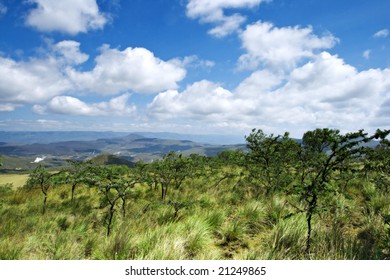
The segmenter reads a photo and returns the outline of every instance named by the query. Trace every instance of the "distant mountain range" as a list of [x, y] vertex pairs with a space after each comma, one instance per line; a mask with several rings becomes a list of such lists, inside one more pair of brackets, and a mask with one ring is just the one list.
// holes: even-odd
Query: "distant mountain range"
[[[97, 162], [104, 164], [120, 163], [130, 166], [138, 161], [150, 162], [160, 158], [165, 154], [171, 151], [175, 151], [184, 155], [197, 154], [210, 156], [225, 150], [245, 149], [245, 144], [241, 143], [235, 144], [224, 144], [223, 138], [220, 144], [214, 144], [206, 142], [216, 142], [218, 138], [210, 136], [185, 135], [170, 133], [143, 133], [143, 135], [136, 133], [128, 134], [117, 132], [0, 132], [0, 154], [3, 165], [0, 169], [0, 172], [28, 171], [34, 168], [40, 163], [50, 167], [56, 168], [65, 164], [67, 159], [82, 160], [96, 158]], [[366, 144], [373, 147], [378, 143], [374, 141]], [[200, 141], [187, 140], [189, 139], [196, 139]], [[296, 141], [302, 141], [297, 138]]]
[[[196, 154], [207, 155], [214, 155], [223, 150], [245, 148], [244, 144], [228, 145], [219, 145], [195, 142], [188, 140], [167, 139], [151, 137], [146, 137], [135, 133], [124, 135], [122, 133], [98, 132], [29, 132], [22, 133], [15, 132], [0, 132], [0, 155], [2, 155], [4, 165], [1, 169], [10, 171], [15, 170], [27, 170], [32, 168], [41, 162], [51, 167], [60, 166], [64, 164], [66, 159], [71, 159], [82, 160], [95, 158], [100, 155], [114, 155], [115, 157], [103, 157], [108, 164], [113, 162], [113, 158], [117, 162], [134, 162], [141, 160], [147, 162], [160, 158], [165, 154], [171, 151], [175, 151], [184, 155]], [[169, 134], [164, 135], [158, 134], [162, 137], [174, 136], [179, 137], [179, 135]], [[147, 135], [151, 136], [154, 134], [150, 133]], [[108, 138], [99, 138], [106, 136]], [[62, 141], [54, 141], [60, 139]]]
[[[80, 131], [43, 131], [39, 132], [33, 131], [34, 132], [26, 131], [0, 131], [0, 142], [19, 144], [35, 144], [33, 143], [45, 144], [57, 142], [72, 141], [90, 141], [100, 139], [105, 139], [123, 137], [131, 133], [121, 132], [108, 132]], [[224, 135], [210, 134], [206, 135], [170, 133], [164, 132], [134, 132], [130, 134], [134, 134], [147, 138], [154, 138], [170, 140], [185, 140], [202, 143], [217, 145], [245, 144], [245, 140], [244, 135], [240, 136], [234, 135]]]

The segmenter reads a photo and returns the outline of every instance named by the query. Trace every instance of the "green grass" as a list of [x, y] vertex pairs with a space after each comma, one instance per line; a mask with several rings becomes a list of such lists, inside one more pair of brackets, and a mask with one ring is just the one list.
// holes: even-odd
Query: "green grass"
[[[171, 188], [166, 201], [161, 200], [159, 191], [150, 190], [147, 185], [137, 185], [138, 195], [128, 200], [126, 207], [126, 217], [122, 216], [119, 206], [115, 212], [111, 236], [106, 235], [106, 220], [107, 208], [101, 208], [98, 193], [96, 189], [81, 185], [77, 190], [74, 204], [70, 199], [71, 187], [67, 185], [53, 187], [49, 190], [46, 213], [42, 214], [43, 197], [40, 189], [28, 190], [20, 187], [28, 177], [24, 175], [3, 175], [0, 178], [19, 187], [2, 192], [0, 198], [0, 259], [146, 259], [150, 260], [161, 259], [306, 259], [305, 248], [307, 226], [305, 213], [296, 210], [302, 206], [299, 197], [290, 196], [288, 202], [284, 194], [276, 194], [271, 197], [253, 196], [244, 183], [238, 187], [235, 180], [227, 180], [214, 187], [215, 179], [198, 178], [186, 180], [181, 189]], [[386, 215], [390, 215], [390, 198], [373, 190], [370, 184], [361, 183], [351, 188], [350, 193], [333, 195], [320, 203], [333, 205], [325, 211], [314, 215], [311, 259], [390, 259], [390, 228], [386, 221]], [[172, 202], [181, 203], [182, 207], [176, 214]]]

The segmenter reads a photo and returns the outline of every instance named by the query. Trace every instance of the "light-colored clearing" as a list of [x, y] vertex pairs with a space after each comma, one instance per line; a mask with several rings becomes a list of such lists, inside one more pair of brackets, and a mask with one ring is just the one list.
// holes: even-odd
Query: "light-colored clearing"
[[0, 185], [3, 185], [8, 183], [12, 183], [14, 188], [18, 188], [23, 186], [26, 182], [28, 178], [29, 175], [27, 174], [0, 174]]

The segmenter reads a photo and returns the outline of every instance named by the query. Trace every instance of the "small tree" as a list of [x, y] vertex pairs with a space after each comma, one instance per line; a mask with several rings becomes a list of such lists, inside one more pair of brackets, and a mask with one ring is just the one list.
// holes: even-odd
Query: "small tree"
[[293, 192], [299, 192], [306, 206], [301, 210], [306, 213], [307, 227], [307, 234], [305, 254], [310, 257], [311, 250], [312, 218], [314, 214], [318, 213], [318, 202], [328, 194], [342, 190], [336, 188], [331, 182], [340, 170], [351, 170], [356, 161], [365, 151], [362, 143], [370, 141], [378, 136], [378, 132], [369, 138], [363, 130], [353, 133], [349, 133], [342, 135], [339, 130], [325, 128], [306, 132], [303, 137], [303, 142], [299, 154], [299, 160], [296, 167], [299, 185], [294, 188]]
[[71, 199], [72, 203], [74, 203], [74, 199], [76, 187], [82, 184], [90, 181], [92, 163], [89, 161], [86, 162], [80, 161], [69, 160], [70, 166], [65, 169], [66, 175], [64, 182], [70, 184], [71, 186]]
[[100, 194], [100, 208], [108, 208], [107, 219], [105, 220], [107, 224], [107, 235], [108, 237], [111, 233], [114, 219], [114, 215], [118, 208], [119, 201], [123, 201], [121, 205], [123, 216], [127, 213], [125, 212], [126, 202], [132, 187], [134, 187], [135, 183], [134, 181], [130, 180], [126, 177], [128, 173], [128, 168], [124, 166], [112, 166], [110, 167], [94, 167], [93, 177], [91, 181], [96, 188]]
[[34, 187], [39, 186], [40, 189], [44, 196], [42, 213], [45, 214], [49, 188], [52, 186], [53, 182], [53, 178], [61, 173], [62, 172], [52, 173], [48, 172], [44, 166], [42, 165], [38, 165], [34, 170], [29, 176], [29, 177], [26, 183], [26, 187], [30, 189]]
[[364, 162], [364, 167], [365, 177], [368, 178], [368, 173], [372, 173], [375, 175], [370, 178], [374, 183], [378, 190], [384, 193], [389, 193], [390, 177], [390, 141], [384, 137], [387, 135], [382, 133], [385, 133], [377, 130], [379, 142], [375, 148], [366, 148]]
[[187, 160], [179, 154], [172, 151], [162, 157], [164, 158], [160, 161], [155, 162], [151, 164], [152, 169], [151, 171], [156, 181], [160, 184], [161, 188], [161, 198], [163, 201], [166, 197], [170, 186], [174, 186], [176, 190], [179, 189], [185, 179], [189, 174], [189, 165]]
[[292, 182], [293, 178], [291, 175], [291, 164], [296, 161], [296, 154], [299, 147], [297, 142], [289, 138], [289, 134], [287, 132], [282, 136], [279, 135], [275, 136], [272, 134], [268, 136], [260, 129], [253, 129], [251, 134], [246, 137], [247, 145], [250, 152], [247, 155], [246, 166], [249, 171], [249, 176], [264, 190], [266, 195], [269, 195], [282, 190]]

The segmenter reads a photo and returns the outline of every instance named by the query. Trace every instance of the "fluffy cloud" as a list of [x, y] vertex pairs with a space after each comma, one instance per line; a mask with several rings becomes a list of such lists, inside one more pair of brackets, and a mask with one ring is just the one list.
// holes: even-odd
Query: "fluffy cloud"
[[171, 90], [163, 92], [157, 95], [149, 106], [150, 112], [163, 118], [167, 118], [179, 116], [185, 116], [189, 117], [199, 115], [205, 115], [223, 113], [228, 112], [231, 107], [230, 100], [232, 97], [232, 93], [224, 89], [217, 84], [205, 80], [203, 81], [197, 82], [190, 86], [184, 91], [181, 93], [175, 90]]
[[372, 69], [360, 72], [355, 68], [347, 64], [341, 59], [326, 52], [314, 56], [312, 60], [282, 76], [266, 70], [256, 71], [247, 78], [234, 90], [230, 91], [217, 84], [207, 81], [195, 83], [182, 92], [174, 91], [168, 91], [158, 94], [148, 108], [150, 114], [161, 119], [187, 119], [189, 123], [205, 122], [209, 125], [222, 130], [230, 127], [238, 130], [253, 127], [267, 128], [272, 132], [282, 133], [287, 130], [299, 137], [304, 131], [318, 127], [336, 127], [346, 131], [351, 131], [363, 128], [373, 128], [375, 120], [381, 115], [382, 124], [389, 125], [385, 120], [390, 98], [390, 69]]
[[[82, 64], [88, 60], [89, 56], [80, 51], [80, 43], [67, 40], [54, 44], [49, 42], [48, 49], [38, 57], [33, 57], [24, 61], [18, 61], [0, 56], [0, 102], [2, 106], [2, 111], [9, 111], [16, 108], [15, 104], [34, 104], [46, 102], [54, 97], [65, 95], [97, 94], [106, 95], [117, 95], [125, 92], [132, 91], [139, 93], [153, 93], [176, 88], [179, 81], [184, 78], [186, 73], [183, 62], [178, 61], [163, 61], [155, 56], [148, 50], [141, 48], [128, 48], [122, 51], [105, 46], [101, 48], [101, 53], [96, 59], [96, 66], [90, 71], [80, 71]], [[53, 101], [63, 101], [62, 97]]]
[[67, 73], [70, 79], [74, 82], [78, 89], [85, 90], [102, 94], [115, 94], [118, 92], [131, 90], [141, 93], [153, 93], [168, 89], [173, 89], [178, 87], [177, 82], [181, 81], [185, 76], [186, 72], [184, 68], [174, 62], [164, 61], [154, 56], [154, 54], [148, 50], [143, 48], [127, 48], [122, 51], [105, 46], [101, 48], [101, 54], [95, 59], [96, 65], [92, 71], [86, 72], [80, 72], [75, 69], [68, 69]]
[[57, 55], [63, 59], [65, 64], [74, 64], [76, 65], [81, 64], [87, 61], [89, 57], [87, 54], [81, 52], [80, 49], [80, 43], [75, 41], [66, 40], [58, 43], [52, 46], [52, 48]]
[[100, 12], [96, 0], [63, 0], [59, 1], [45, 0], [29, 0], [28, 2], [36, 5], [36, 7], [30, 11], [26, 18], [26, 24], [44, 32], [48, 32], [57, 31], [75, 35], [81, 32], [86, 32], [90, 30], [102, 29], [108, 20], [107, 17]]
[[389, 34], [390, 31], [387, 29], [383, 29], [381, 30], [380, 30], [374, 34], [374, 37], [377, 38], [386, 38]]
[[281, 114], [279, 118], [282, 122], [288, 123], [292, 121], [303, 124], [306, 123], [313, 125], [318, 125], [336, 127], [348, 130], [353, 130], [364, 127], [370, 127], [369, 123], [374, 117], [383, 102], [390, 94], [390, 69], [376, 70], [372, 69], [365, 71], [358, 72], [355, 68], [347, 64], [337, 56], [333, 56], [325, 52], [319, 55], [315, 60], [304, 65], [292, 71], [288, 78], [288, 82], [282, 87], [276, 90], [276, 95], [278, 98], [276, 108], [280, 109]]
[[242, 81], [235, 91], [237, 95], [243, 98], [249, 98], [258, 99], [260, 93], [269, 92], [280, 85], [283, 81], [283, 76], [279, 75], [267, 70], [259, 70], [252, 73], [249, 77]]
[[239, 60], [239, 64], [241, 68], [255, 68], [261, 65], [279, 69], [291, 68], [296, 66], [298, 62], [305, 58], [310, 58], [314, 56], [316, 50], [331, 48], [338, 41], [335, 37], [329, 34], [322, 37], [315, 36], [311, 27], [301, 28], [297, 26], [293, 27], [285, 27], [279, 28], [268, 22], [258, 22], [247, 26], [245, 30], [240, 35], [243, 47], [247, 53], [241, 56]]
[[255, 104], [253, 100], [240, 98], [236, 96], [230, 91], [225, 89], [218, 84], [205, 80], [195, 83], [189, 86], [182, 92], [174, 90], [163, 92], [156, 96], [152, 102], [148, 107], [148, 111], [150, 115], [163, 120], [173, 119], [177, 118], [180, 119], [185, 118], [194, 121], [208, 121], [214, 125], [228, 122], [230, 123], [238, 121], [242, 124], [248, 119], [247, 117], [255, 113]]
[[98, 103], [88, 104], [74, 97], [68, 96], [58, 96], [53, 98], [48, 104], [44, 106], [38, 105], [34, 105], [33, 111], [38, 114], [49, 114], [47, 113], [56, 114], [70, 115], [91, 116], [100, 116], [115, 115], [119, 116], [130, 115], [135, 113], [136, 109], [135, 105], [128, 106], [127, 102], [130, 96], [129, 94], [125, 94], [118, 97], [112, 99], [107, 102], [102, 102]]
[[81, 52], [79, 48], [80, 44], [74, 41], [63, 41], [56, 44], [49, 44], [48, 50], [41, 57], [33, 57], [23, 61], [18, 61], [8, 58], [0, 57], [0, 102], [9, 102], [30, 103], [43, 102], [73, 89], [72, 83], [64, 72], [65, 68], [85, 62], [89, 56]]
[[199, 18], [201, 22], [206, 23], [213, 23], [217, 25], [217, 26], [209, 31], [209, 35], [210, 34], [217, 37], [223, 37], [239, 29], [242, 23], [245, 22], [246, 18], [240, 14], [226, 15], [224, 12], [225, 9], [230, 9], [251, 8], [255, 7], [259, 5], [263, 2], [269, 2], [269, 0], [216, 0], [212, 1], [206, 0], [189, 0], [187, 7], [187, 16], [194, 19]]
[[385, 101], [384, 101], [376, 112], [375, 119], [371, 120], [370, 123], [372, 126], [377, 127], [385, 127], [389, 128], [390, 110], [390, 98], [389, 95]]
[[70, 89], [70, 84], [69, 82], [58, 69], [58, 62], [54, 59], [50, 57], [39, 59], [31, 59], [27, 61], [18, 62], [8, 58], [0, 57], [0, 102], [15, 102], [26, 103], [43, 101], [60, 94]]

